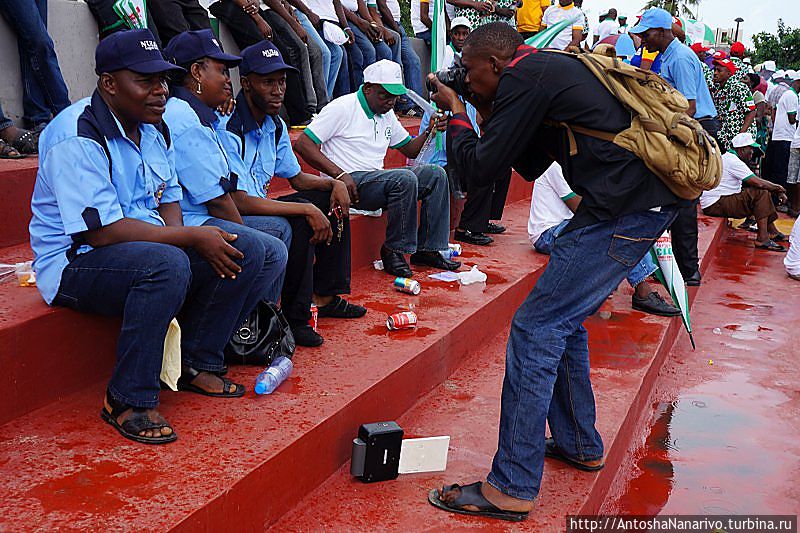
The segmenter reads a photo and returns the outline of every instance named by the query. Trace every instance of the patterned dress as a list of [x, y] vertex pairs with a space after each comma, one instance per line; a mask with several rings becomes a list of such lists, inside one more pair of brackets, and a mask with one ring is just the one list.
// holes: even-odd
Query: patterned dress
[[[504, 22], [510, 25], [511, 27], [516, 28], [516, 18], [513, 14], [511, 17], [502, 17], [493, 12], [484, 14], [472, 8], [455, 7], [455, 17], [463, 16], [468, 18], [472, 25], [473, 29], [486, 24], [494, 22]], [[496, 8], [510, 8], [517, 4], [516, 0], [496, 0]]]
[[[731, 148], [730, 141], [740, 132], [748, 114], [756, 108], [750, 89], [742, 82], [731, 77], [722, 85], [715, 85], [711, 92], [715, 106], [719, 114], [719, 119], [721, 123], [721, 128], [718, 135], [723, 149], [727, 150]], [[747, 131], [756, 137], [758, 131], [754, 120]]]

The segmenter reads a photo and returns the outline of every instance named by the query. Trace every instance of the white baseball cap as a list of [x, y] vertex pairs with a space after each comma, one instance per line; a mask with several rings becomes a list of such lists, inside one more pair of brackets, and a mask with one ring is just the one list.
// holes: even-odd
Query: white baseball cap
[[786, 79], [793, 81], [797, 81], [800, 80], [800, 72], [793, 70], [787, 70], [785, 75]]
[[364, 83], [379, 84], [389, 93], [396, 96], [405, 95], [407, 90], [403, 83], [403, 77], [400, 65], [390, 60], [385, 59], [375, 62], [363, 70]]
[[451, 29], [453, 29], [458, 26], [463, 26], [467, 27], [471, 32], [473, 28], [472, 24], [467, 17], [463, 16], [459, 16], [453, 18], [450, 25]]
[[771, 78], [774, 79], [781, 79], [785, 77], [786, 73], [783, 69], [775, 71]]
[[751, 133], [747, 132], [736, 134], [736, 136], [731, 140], [732, 147], [736, 148], [740, 148], [749, 146], [761, 149], [760, 148], [760, 145], [756, 142]]
[[771, 60], [770, 60], [763, 62], [762, 69], [774, 72], [777, 70], [777, 69], [775, 61]]

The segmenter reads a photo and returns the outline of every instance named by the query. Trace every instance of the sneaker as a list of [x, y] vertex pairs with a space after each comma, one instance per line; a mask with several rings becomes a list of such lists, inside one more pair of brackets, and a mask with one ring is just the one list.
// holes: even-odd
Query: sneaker
[[632, 297], [632, 305], [633, 309], [657, 316], [675, 316], [680, 315], [680, 310], [670, 304], [658, 293], [653, 291], [645, 298], [639, 298], [634, 294]]

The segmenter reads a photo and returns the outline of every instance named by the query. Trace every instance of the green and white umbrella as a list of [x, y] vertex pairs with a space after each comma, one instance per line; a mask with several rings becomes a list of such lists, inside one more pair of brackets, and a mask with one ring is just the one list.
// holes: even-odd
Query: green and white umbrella
[[714, 33], [711, 28], [701, 21], [685, 18], [679, 18], [684, 31], [686, 35], [686, 44], [690, 45], [694, 43], [699, 42], [707, 46], [713, 46], [716, 40]]
[[666, 231], [656, 242], [650, 250], [650, 254], [659, 267], [654, 274], [658, 280], [667, 288], [674, 303], [680, 311], [682, 320], [690, 338], [693, 349], [695, 349], [695, 343], [692, 334], [692, 329], [689, 311], [689, 302], [684, 280], [674, 257], [670, 235]]

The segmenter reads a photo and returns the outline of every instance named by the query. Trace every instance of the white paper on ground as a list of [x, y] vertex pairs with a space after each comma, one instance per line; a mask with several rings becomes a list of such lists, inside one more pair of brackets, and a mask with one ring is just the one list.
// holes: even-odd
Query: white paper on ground
[[462, 272], [458, 272], [458, 277], [461, 284], [465, 285], [469, 285], [473, 283], [477, 283], [484, 282], [488, 279], [487, 275], [483, 272], [479, 270], [477, 265], [474, 265], [470, 271]]
[[399, 474], [442, 471], [446, 470], [450, 436], [439, 436], [433, 437], [410, 439], [403, 439], [400, 456], [399, 470]]
[[447, 282], [451, 282], [458, 281], [459, 277], [458, 273], [450, 271], [445, 271], [437, 273], [428, 275], [428, 277], [437, 280]]

